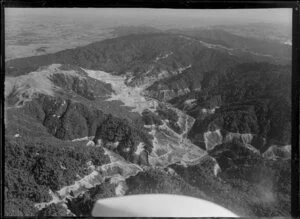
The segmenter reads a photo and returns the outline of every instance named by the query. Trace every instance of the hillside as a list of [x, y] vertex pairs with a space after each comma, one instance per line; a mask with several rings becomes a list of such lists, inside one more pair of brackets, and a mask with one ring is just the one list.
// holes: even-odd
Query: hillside
[[[181, 34], [157, 33], [150, 33], [146, 34], [128, 35], [89, 44], [89, 45], [61, 51], [56, 53], [45, 55], [22, 58], [6, 61], [6, 75], [15, 76], [28, 73], [36, 70], [41, 66], [49, 65], [54, 63], [61, 64], [70, 64], [79, 66], [88, 69], [94, 69], [101, 70], [118, 74], [132, 73], [135, 75], [137, 71], [146, 73], [155, 64], [155, 68], [148, 73], [156, 70], [161, 71], [173, 71], [190, 65], [196, 61], [200, 67], [202, 65], [197, 62], [203, 59], [204, 65], [208, 60], [208, 67], [211, 68], [209, 57], [217, 56], [218, 58], [225, 59], [222, 64], [225, 64], [227, 59], [238, 60], [246, 62], [267, 60], [266, 61], [275, 62], [277, 61], [267, 57], [251, 54], [251, 51], [235, 54], [231, 49], [227, 49], [214, 44], [191, 37], [187, 37]], [[263, 46], [265, 42], [260, 42], [256, 45]], [[162, 59], [164, 60], [156, 64], [154, 63]], [[276, 48], [276, 44], [271, 44]]]
[[[239, 53], [247, 51], [253, 55], [258, 55], [261, 57], [268, 57], [276, 59], [282, 63], [288, 64], [287, 63], [291, 62], [291, 51], [292, 47], [290, 45], [284, 44], [275, 40], [268, 39], [256, 37], [252, 35], [242, 34], [233, 34], [238, 31], [234, 27], [226, 29], [224, 27], [220, 29], [215, 28], [207, 29], [194, 29], [174, 30], [170, 30], [169, 32], [181, 34], [201, 40], [207, 43], [215, 44], [221, 46], [225, 48], [229, 48], [233, 52], [237, 52]], [[232, 30], [231, 32], [228, 30]]]
[[[290, 126], [291, 122], [290, 117], [291, 102], [290, 95], [291, 91], [289, 86], [291, 78], [291, 74], [288, 66], [278, 66], [265, 63], [255, 63], [251, 64], [241, 64], [231, 69], [224, 74], [217, 74], [214, 72], [208, 72], [204, 75], [202, 80], [198, 82], [199, 89], [191, 89], [188, 93], [174, 96], [169, 102], [196, 118], [196, 122], [188, 136], [200, 145], [204, 139], [200, 134], [208, 131], [212, 131], [219, 128], [227, 132], [242, 133], [249, 133], [265, 139], [267, 141], [265, 147], [257, 147], [264, 152], [269, 145], [276, 144], [285, 145], [290, 143]], [[174, 77], [163, 81], [157, 82], [158, 86], [167, 86], [171, 87], [183, 81], [187, 84], [192, 81], [198, 83], [187, 74], [179, 79]]]
[[[94, 202], [99, 198], [144, 193], [161, 193], [184, 194], [213, 201], [243, 216], [289, 216], [289, 195], [290, 171], [290, 112], [291, 108], [290, 91], [291, 74], [290, 66], [271, 57], [253, 53], [262, 41], [249, 40], [218, 31], [193, 34], [195, 32], [177, 33], [162, 33], [148, 27], [138, 31], [134, 28], [119, 29], [121, 36], [50, 54], [6, 61], [5, 100], [5, 193], [6, 216], [88, 216]], [[276, 50], [263, 49], [271, 54]], [[239, 41], [235, 45], [232, 41], [234, 37]]]

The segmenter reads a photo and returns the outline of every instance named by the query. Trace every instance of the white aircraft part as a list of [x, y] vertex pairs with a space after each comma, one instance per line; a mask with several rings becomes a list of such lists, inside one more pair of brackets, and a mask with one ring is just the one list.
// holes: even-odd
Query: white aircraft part
[[135, 195], [125, 196], [114, 198], [101, 199], [97, 201], [92, 211], [92, 216], [101, 217], [238, 217], [238, 216], [225, 208], [221, 206], [211, 202], [204, 200], [191, 197], [178, 195], [160, 194], [150, 194], [146, 195]]

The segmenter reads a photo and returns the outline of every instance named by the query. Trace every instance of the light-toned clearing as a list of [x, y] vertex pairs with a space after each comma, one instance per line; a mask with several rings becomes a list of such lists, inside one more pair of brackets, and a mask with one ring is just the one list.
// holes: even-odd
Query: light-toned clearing
[[[132, 112], [137, 112], [141, 114], [145, 109], [147, 109], [153, 112], [155, 111], [158, 105], [158, 101], [154, 99], [144, 96], [145, 89], [155, 82], [155, 81], [165, 77], [169, 77], [171, 75], [184, 73], [182, 72], [191, 67], [191, 65], [186, 65], [188, 66], [179, 67], [176, 71], [171, 74], [166, 71], [161, 71], [156, 79], [150, 80], [139, 86], [131, 87], [126, 85], [125, 82], [126, 80], [128, 84], [128, 82], [134, 80], [130, 73], [124, 76], [118, 76], [102, 71], [98, 70], [94, 70], [82, 69], [87, 73], [89, 77], [99, 80], [106, 83], [111, 84], [112, 88], [115, 91], [111, 95], [106, 101], [111, 101], [115, 100], [120, 101], [126, 106], [132, 108]], [[151, 66], [146, 74], [151, 72], [154, 69]], [[182, 92], [187, 92], [186, 90]]]
[[39, 93], [47, 95], [54, 96], [54, 91], [58, 89], [52, 82], [52, 81], [48, 78], [54, 74], [63, 74], [75, 76], [80, 78], [83, 77], [76, 72], [77, 71], [71, 70], [60, 70], [61, 64], [53, 64], [46, 67], [43, 67], [36, 71], [32, 72], [28, 74], [15, 77], [5, 77], [5, 97], [12, 95], [19, 100], [15, 103], [15, 107], [22, 107], [26, 101], [30, 101], [34, 98], [37, 93]]
[[208, 48], [213, 49], [221, 49], [227, 51], [231, 51], [235, 50], [235, 49], [227, 47], [217, 44], [213, 44], [207, 43], [203, 41], [195, 39], [191, 37], [185, 36], [181, 36], [179, 37], [183, 38], [187, 40], [190, 40], [191, 42], [195, 42], [199, 43]]
[[160, 60], [168, 58], [169, 56], [173, 54], [173, 52], [167, 52], [163, 54], [160, 54], [160, 55], [156, 57], [154, 61], [157, 62]]
[[51, 201], [47, 202], [38, 203], [34, 205], [38, 210], [40, 210], [46, 207], [51, 204], [57, 204], [62, 202], [58, 196], [50, 189], [49, 190], [49, 194], [51, 197], [52, 198]]
[[64, 165], [60, 164], [60, 168], [63, 170], [66, 170], [66, 167]]
[[191, 68], [192, 65], [186, 65], [188, 66], [180, 67], [178, 70], [178, 74], [184, 73], [182, 72], [189, 68]]
[[119, 181], [115, 189], [115, 192], [116, 196], [123, 196], [125, 195], [127, 190], [128, 190], [128, 187], [125, 180], [121, 181]]
[[196, 99], [189, 99], [185, 101], [184, 104], [183, 110], [191, 109], [192, 108], [196, 106], [197, 104]]
[[201, 112], [204, 114], [214, 114], [216, 109], [220, 108], [217, 106], [215, 107], [210, 109], [204, 108], [201, 109]]
[[74, 142], [83, 141], [90, 141], [94, 139], [94, 136], [86, 136], [84, 137], [71, 140]]
[[[185, 36], [179, 36], [185, 39], [189, 40], [192, 42], [197, 42], [206, 47], [212, 49], [221, 50], [219, 51], [228, 52], [226, 53], [232, 56], [233, 54], [233, 52], [238, 52], [236, 53], [242, 52], [257, 56], [267, 57], [275, 59], [278, 59], [278, 57], [274, 57], [273, 55], [260, 53], [254, 52], [246, 49], [234, 48], [225, 47], [225, 46], [218, 44], [213, 44], [205, 42], [204, 41], [195, 39], [191, 37]], [[288, 42], [285, 44], [289, 44]], [[286, 60], [288, 60], [287, 57]]]
[[247, 144], [251, 144], [253, 138], [253, 134], [247, 133], [242, 134], [240, 133], [235, 133], [231, 132], [227, 134], [225, 138], [224, 142], [232, 142], [234, 138], [235, 139], [241, 139], [242, 141], [242, 143]]
[[124, 106], [131, 107], [133, 112], [139, 112], [140, 114], [146, 109], [153, 111], [155, 111], [157, 105], [157, 101], [153, 99], [144, 97], [141, 92], [149, 85], [143, 85], [139, 87], [130, 87], [125, 84], [125, 77], [112, 75], [106, 72], [97, 70], [98, 71], [92, 70], [83, 69], [89, 76], [96, 79], [106, 83], [111, 84], [112, 88], [115, 92], [111, 94], [111, 97], [107, 99], [107, 101], [111, 101], [116, 100], [120, 101], [124, 103]]
[[95, 145], [94, 141], [91, 140], [87, 142], [86, 146], [90, 146], [88, 147], [92, 146], [91, 147], [95, 146]]
[[172, 175], [177, 175], [176, 171], [172, 168], [168, 167], [167, 170], [168, 173]]
[[226, 136], [224, 140], [224, 142], [232, 142], [234, 138], [235, 139], [239, 139], [243, 143], [244, 147], [253, 152], [257, 154], [260, 154], [259, 150], [254, 147], [251, 145], [254, 135], [250, 133], [246, 133], [240, 134], [242, 133], [237, 133], [229, 132]]
[[137, 147], [136, 151], [134, 152], [136, 155], [140, 155], [141, 152], [144, 151], [145, 144], [142, 142], [140, 142]]
[[196, 101], [196, 99], [188, 99], [183, 103], [189, 105]]
[[243, 147], [257, 154], [260, 154], [259, 150], [254, 147], [251, 145], [253, 138], [253, 134], [249, 133], [245, 133], [243, 134], [239, 133], [235, 133], [231, 132], [227, 133], [226, 136], [223, 137], [220, 131], [220, 129], [216, 129], [215, 131], [208, 131], [203, 134], [204, 138], [204, 141], [206, 146], [206, 150], [209, 151], [213, 149], [218, 145], [222, 144], [223, 143], [231, 142], [235, 139], [240, 140], [242, 144], [243, 142]]
[[208, 131], [204, 133], [204, 140], [207, 152], [208, 151], [214, 149], [214, 147], [218, 145], [223, 143], [223, 137], [220, 131], [220, 129], [218, 129], [214, 131]]
[[219, 165], [216, 160], [214, 159], [216, 162], [214, 165], [214, 167], [213, 171], [215, 176], [219, 176], [218, 175], [221, 171], [221, 169]]
[[[124, 193], [127, 189], [125, 184], [120, 183], [129, 177], [135, 175], [141, 171], [143, 171], [143, 169], [137, 165], [129, 162], [119, 155], [109, 150], [105, 149], [105, 153], [110, 157], [111, 163], [105, 164], [101, 166], [95, 166], [90, 162], [87, 163], [88, 167], [92, 172], [84, 177], [80, 178], [71, 185], [65, 186], [56, 192], [48, 191], [52, 198], [50, 202], [37, 203], [33, 206], [40, 210], [44, 208], [53, 203], [65, 203], [67, 198], [72, 199], [82, 194], [91, 188], [103, 183], [106, 178], [110, 178], [112, 183], [117, 184], [121, 184], [117, 191], [119, 195]], [[73, 195], [70, 195], [72, 191]]]
[[273, 160], [282, 159], [290, 159], [291, 157], [291, 145], [281, 146], [275, 145], [273, 145], [270, 147], [262, 154], [265, 159]]
[[[152, 140], [153, 148], [151, 153], [149, 156], [149, 162], [151, 166], [161, 166], [165, 167], [175, 163], [183, 162], [186, 164], [193, 165], [201, 162], [201, 160], [207, 156], [207, 152], [201, 149], [197, 146], [191, 143], [186, 137], [188, 132], [192, 126], [194, 122], [193, 118], [185, 114], [178, 109], [172, 108], [176, 112], [179, 117], [177, 125], [178, 124], [181, 130], [183, 130], [181, 134], [178, 133], [173, 130], [167, 125], [166, 121], [163, 121], [163, 124], [159, 126], [149, 126], [150, 130], [149, 134], [153, 136], [153, 142]], [[158, 156], [158, 151], [164, 151], [167, 152]]]

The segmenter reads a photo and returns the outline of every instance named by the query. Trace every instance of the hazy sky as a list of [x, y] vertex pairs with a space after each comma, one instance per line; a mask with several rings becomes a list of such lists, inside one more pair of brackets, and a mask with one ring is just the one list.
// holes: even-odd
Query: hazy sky
[[127, 8], [36, 8], [32, 9], [24, 8], [7, 8], [5, 11], [5, 15], [6, 21], [15, 20], [35, 18], [44, 20], [53, 19], [58, 21], [63, 20], [67, 20], [75, 23], [78, 22], [97, 22], [105, 27], [110, 27], [124, 25], [146, 25], [164, 28], [189, 27], [214, 25], [254, 23], [261, 22], [291, 24], [292, 18], [292, 9], [212, 9], [208, 10], [200, 9], [167, 9]]

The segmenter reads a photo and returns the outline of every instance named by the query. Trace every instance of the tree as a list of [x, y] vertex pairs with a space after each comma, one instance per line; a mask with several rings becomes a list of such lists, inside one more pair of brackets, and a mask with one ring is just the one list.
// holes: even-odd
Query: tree
[[57, 204], [53, 203], [49, 205], [38, 212], [38, 216], [40, 217], [45, 216], [68, 216], [66, 208], [64, 208], [61, 204]]

